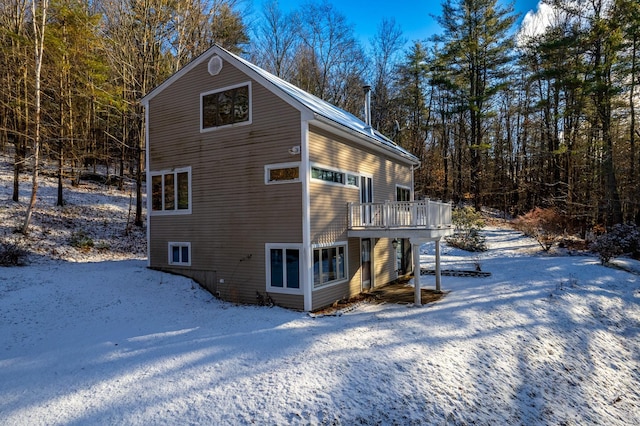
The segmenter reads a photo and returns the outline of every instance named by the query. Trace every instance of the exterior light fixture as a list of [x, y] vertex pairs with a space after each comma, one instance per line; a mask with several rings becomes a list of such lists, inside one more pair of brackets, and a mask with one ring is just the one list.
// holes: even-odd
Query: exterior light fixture
[[392, 242], [392, 245], [394, 249], [398, 249], [397, 248], [399, 244], [399, 241], [396, 239], [395, 238]]

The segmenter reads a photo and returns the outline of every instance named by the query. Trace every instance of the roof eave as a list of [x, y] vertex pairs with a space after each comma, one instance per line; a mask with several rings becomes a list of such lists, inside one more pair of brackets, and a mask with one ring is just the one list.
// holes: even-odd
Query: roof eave
[[385, 145], [372, 136], [363, 133], [316, 113], [314, 116], [314, 121], [316, 125], [327, 130], [338, 131], [347, 136], [349, 139], [367, 147], [371, 147], [396, 159], [400, 160], [413, 166], [417, 166], [420, 164], [420, 160], [414, 155], [397, 150]]

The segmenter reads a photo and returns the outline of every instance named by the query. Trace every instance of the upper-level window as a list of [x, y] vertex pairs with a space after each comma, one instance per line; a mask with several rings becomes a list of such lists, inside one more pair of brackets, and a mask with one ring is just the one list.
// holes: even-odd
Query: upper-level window
[[201, 122], [202, 130], [208, 130], [240, 123], [249, 123], [251, 120], [251, 86], [249, 82], [241, 85], [233, 86], [210, 92], [201, 95]]
[[167, 171], [155, 172], [151, 172], [151, 209], [153, 214], [166, 213], [191, 213], [191, 167]]
[[312, 167], [311, 172], [312, 170], [312, 178], [334, 183], [345, 184], [345, 173], [343, 173], [338, 171], [325, 169], [317, 167]]
[[396, 186], [396, 201], [411, 201], [411, 192], [410, 188], [400, 186]]
[[311, 178], [333, 184], [342, 185], [350, 187], [359, 187], [359, 175], [344, 171], [327, 168], [317, 165], [311, 166]]
[[299, 163], [286, 163], [267, 165], [265, 167], [265, 183], [270, 184], [275, 183], [279, 183], [300, 182], [300, 170]]

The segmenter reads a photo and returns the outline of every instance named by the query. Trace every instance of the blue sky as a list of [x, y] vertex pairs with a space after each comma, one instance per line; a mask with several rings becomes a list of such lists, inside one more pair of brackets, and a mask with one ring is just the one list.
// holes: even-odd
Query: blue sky
[[[401, 28], [407, 41], [423, 40], [434, 34], [440, 33], [440, 29], [437, 23], [430, 15], [437, 15], [441, 13], [441, 0], [329, 0], [335, 5], [336, 9], [346, 17], [349, 23], [354, 25], [355, 35], [365, 44], [375, 33], [383, 18], [394, 18]], [[516, 12], [520, 15], [518, 22], [520, 22], [526, 13], [531, 10], [535, 11], [540, 0], [515, 0], [514, 4]], [[297, 8], [305, 0], [277, 0], [282, 11], [287, 11]], [[257, 8], [261, 8], [262, 1], [255, 1]], [[507, 0], [498, 0], [503, 4], [507, 4]]]

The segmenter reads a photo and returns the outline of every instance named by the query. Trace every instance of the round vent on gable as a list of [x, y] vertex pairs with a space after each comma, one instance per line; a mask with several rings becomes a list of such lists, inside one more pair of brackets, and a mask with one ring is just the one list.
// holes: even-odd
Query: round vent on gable
[[208, 70], [209, 74], [213, 76], [217, 75], [221, 71], [223, 64], [222, 58], [221, 58], [217, 55], [216, 55], [212, 57], [208, 63]]

